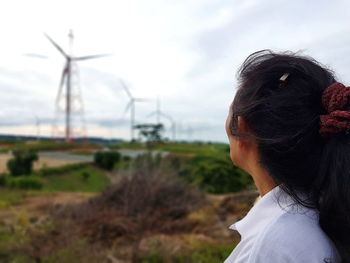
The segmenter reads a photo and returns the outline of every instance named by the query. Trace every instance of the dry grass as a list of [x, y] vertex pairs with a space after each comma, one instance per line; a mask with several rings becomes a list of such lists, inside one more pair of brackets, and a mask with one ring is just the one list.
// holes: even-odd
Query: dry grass
[[[179, 180], [165, 167], [158, 163], [140, 163], [136, 164], [136, 168], [122, 175], [118, 174], [114, 185], [102, 193], [89, 199], [80, 199], [74, 204], [64, 205], [65, 201], [70, 204], [69, 198], [50, 207], [50, 219], [44, 228], [32, 229], [28, 234], [30, 238], [26, 245], [18, 248], [19, 253], [24, 253], [38, 262], [43, 259], [54, 257], [60, 258], [61, 262], [72, 262], [68, 260], [63, 260], [65, 253], [71, 253], [70, 260], [75, 259], [82, 262], [135, 262], [139, 262], [153, 249], [163, 257], [168, 259], [184, 250], [191, 254], [192, 250], [187, 251], [188, 247], [193, 247], [193, 252], [203, 243], [214, 246], [223, 244], [230, 249], [240, 238], [228, 230], [228, 226], [244, 216], [253, 204], [258, 194], [255, 190], [233, 194], [219, 195], [206, 195], [201, 193]], [[185, 262], [199, 262], [197, 261], [181, 261]]]
[[66, 248], [83, 239], [93, 248], [100, 247], [109, 248], [125, 246], [130, 247], [130, 252], [127, 257], [134, 262], [139, 262], [140, 248], [140, 242], [145, 238], [157, 234], [177, 235], [183, 233], [189, 233], [193, 231], [197, 223], [187, 217], [190, 212], [199, 208], [205, 204], [205, 195], [194, 189], [174, 176], [161, 169], [154, 169], [149, 166], [147, 168], [142, 167], [120, 176], [117, 182], [101, 194], [82, 203], [66, 206], [52, 207], [51, 217], [54, 219], [50, 225], [55, 227], [45, 231], [32, 231], [31, 240], [24, 249], [25, 253], [34, 259], [46, 257], [58, 250]]
[[[37, 197], [31, 198], [22, 205], [35, 210], [43, 212], [50, 208], [55, 221], [48, 220], [46, 227], [32, 228], [28, 233], [31, 239], [25, 247], [18, 247], [17, 253], [25, 254], [33, 259], [39, 260], [58, 257], [56, 262], [74, 262], [75, 258], [88, 263], [117, 261], [115, 262], [138, 262], [149, 253], [154, 250], [165, 259], [169, 257], [169, 261], [174, 255], [178, 255], [190, 248], [195, 250], [203, 243], [214, 247], [223, 244], [229, 248], [239, 241], [239, 236], [228, 230], [228, 226], [245, 214], [255, 200], [257, 195], [256, 191], [247, 191], [242, 193], [213, 196], [208, 196], [208, 202], [202, 202], [203, 195], [188, 195], [181, 191], [182, 187], [174, 186], [170, 180], [145, 182], [146, 178], [140, 174], [127, 177], [123, 177], [119, 183], [99, 196], [67, 195], [55, 195], [47, 198], [47, 202]], [[171, 198], [163, 199], [167, 194], [171, 196], [182, 199], [173, 203]], [[65, 207], [65, 203], [69, 205], [72, 200], [76, 204]], [[151, 184], [154, 188], [154, 194], [150, 193]], [[48, 202], [52, 202], [51, 208]], [[168, 188], [177, 189], [173, 191]]]
[[148, 174], [138, 171], [122, 177], [119, 182], [112, 186], [106, 191], [97, 197], [81, 205], [70, 208], [64, 212], [64, 216], [73, 221], [79, 220], [80, 230], [84, 236], [88, 236], [95, 242], [102, 242], [110, 244], [117, 238], [121, 237], [125, 237], [136, 240], [148, 234], [161, 233], [176, 233], [189, 231], [193, 228], [193, 224], [186, 217], [191, 211], [196, 209], [204, 203], [204, 196], [184, 183], [169, 175], [160, 173]]

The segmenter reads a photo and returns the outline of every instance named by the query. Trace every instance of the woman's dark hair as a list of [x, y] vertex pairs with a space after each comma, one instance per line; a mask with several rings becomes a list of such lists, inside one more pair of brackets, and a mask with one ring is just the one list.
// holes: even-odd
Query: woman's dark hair
[[[293, 197], [295, 201], [302, 205], [319, 210], [319, 223], [321, 227], [334, 243], [344, 263], [350, 262], [350, 134], [345, 132], [335, 134], [327, 138], [320, 136], [320, 115], [328, 114], [322, 104], [323, 91], [332, 84], [336, 82], [334, 73], [311, 58], [289, 52], [281, 53], [274, 53], [268, 50], [264, 50], [252, 54], [244, 62], [239, 72], [239, 86], [232, 105], [233, 118], [231, 123], [231, 131], [234, 136], [254, 138], [257, 142], [261, 165], [267, 170], [272, 178], [280, 185], [283, 190]], [[247, 135], [237, 132], [237, 124], [238, 116], [242, 116], [246, 122], [251, 132]], [[299, 193], [306, 195], [307, 199], [301, 199]], [[350, 102], [344, 110], [350, 111]]]

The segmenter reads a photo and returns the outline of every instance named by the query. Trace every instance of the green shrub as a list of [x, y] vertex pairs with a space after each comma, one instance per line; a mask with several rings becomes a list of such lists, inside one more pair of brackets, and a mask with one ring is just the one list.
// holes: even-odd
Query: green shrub
[[123, 156], [122, 159], [123, 161], [127, 162], [131, 161], [131, 157], [129, 156]]
[[6, 175], [2, 174], [0, 174], [0, 186], [5, 186], [6, 184]]
[[210, 245], [208, 244], [202, 245], [189, 251], [188, 251], [176, 256], [175, 257], [173, 261], [175, 263], [199, 262], [204, 263], [220, 263], [222, 262], [228, 257], [232, 250], [232, 245], [224, 245], [214, 244]]
[[[105, 174], [105, 172], [98, 169], [92, 165], [88, 164], [83, 164], [85, 165], [78, 169], [75, 166], [74, 170], [70, 170], [62, 173], [57, 173], [44, 177], [37, 177], [44, 182], [43, 190], [51, 192], [100, 192], [104, 189], [109, 185], [109, 180]], [[90, 175], [82, 175], [85, 173]]]
[[38, 160], [38, 156], [36, 152], [28, 150], [15, 150], [14, 149], [13, 154], [14, 157], [7, 162], [7, 167], [9, 170], [11, 175], [13, 176], [28, 175], [32, 173], [33, 167], [33, 163]]
[[228, 257], [231, 252], [233, 248], [232, 244], [210, 244], [202, 243], [204, 244], [199, 244], [195, 247], [186, 249], [183, 249], [172, 255], [169, 255], [169, 252], [165, 251], [157, 250], [152, 251], [146, 256], [141, 259], [141, 263], [164, 263], [168, 262], [179, 263], [220, 263], [224, 261]]
[[99, 167], [106, 170], [111, 170], [113, 169], [115, 164], [121, 159], [121, 155], [119, 152], [115, 151], [104, 151], [102, 152], [96, 152], [94, 156], [94, 163]]
[[222, 154], [220, 155], [200, 155], [195, 157], [186, 164], [184, 168], [180, 170], [180, 174], [184, 179], [206, 191], [212, 193], [223, 193], [240, 191], [252, 183], [251, 177], [247, 174], [232, 164], [228, 154]]
[[81, 177], [83, 181], [87, 181], [91, 176], [91, 174], [89, 172], [85, 171], [81, 173]]
[[38, 178], [24, 177], [21, 177], [17, 178], [11, 178], [7, 181], [6, 185], [10, 187], [10, 188], [25, 189], [29, 190], [30, 189], [34, 190], [38, 190], [42, 189], [43, 185], [43, 184]]
[[141, 263], [164, 263], [165, 260], [161, 257], [161, 255], [154, 253], [151, 254], [146, 257], [142, 259], [141, 258]]
[[53, 167], [47, 168], [49, 167], [44, 167], [40, 169], [39, 174], [43, 176], [58, 175], [64, 174], [69, 172], [73, 172], [74, 171], [79, 170], [89, 165], [84, 163], [83, 163], [80, 163], [76, 164], [70, 164], [58, 167]]

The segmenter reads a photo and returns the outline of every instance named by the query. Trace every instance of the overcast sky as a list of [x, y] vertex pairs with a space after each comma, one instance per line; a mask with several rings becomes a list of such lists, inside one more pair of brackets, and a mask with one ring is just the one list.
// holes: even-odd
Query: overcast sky
[[[154, 100], [136, 105], [136, 123], [155, 122], [155, 117], [148, 116], [156, 107], [155, 97], [160, 97], [162, 111], [172, 116], [177, 124], [178, 138], [186, 138], [226, 142], [224, 123], [229, 105], [235, 95], [236, 71], [247, 55], [261, 49], [302, 51], [334, 69], [342, 82], [350, 84], [350, 1], [344, 0], [323, 1], [319, 0], [297, 0], [293, 1], [277, 0], [118, 0], [109, 1], [101, 0], [19, 1], [1, 1], [0, 10], [0, 30], [1, 34], [0, 51], [0, 133], [34, 134], [38, 132], [36, 124], [39, 119], [41, 135], [50, 135], [55, 114], [55, 100], [64, 63], [64, 59], [44, 36], [43, 31], [48, 34], [68, 52], [68, 29], [74, 29], [74, 54], [79, 56], [103, 53], [111, 53], [109, 57], [79, 62], [80, 85], [84, 103], [88, 136], [102, 136], [108, 138], [129, 138], [129, 113], [123, 114], [129, 99], [120, 84], [119, 79], [123, 79], [135, 97], [146, 97]], [[27, 52], [45, 55], [47, 59], [24, 56]], [[169, 126], [165, 118], [164, 123]]]

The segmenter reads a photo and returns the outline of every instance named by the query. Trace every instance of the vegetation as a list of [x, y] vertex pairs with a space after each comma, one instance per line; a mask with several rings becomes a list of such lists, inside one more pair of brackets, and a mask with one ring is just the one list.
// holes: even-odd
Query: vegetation
[[[53, 192], [100, 192], [104, 190], [109, 184], [109, 180], [104, 172], [90, 165], [84, 166], [79, 169], [76, 169], [70, 172], [60, 174], [59, 176], [50, 176], [42, 178], [43, 184], [42, 191]], [[87, 180], [83, 179], [86, 173], [89, 175]]]
[[162, 145], [159, 146], [159, 150], [167, 151], [173, 153], [183, 154], [202, 155], [228, 154], [229, 150], [229, 148], [227, 144], [223, 144], [215, 143], [217, 144], [207, 143], [197, 142], [195, 143], [169, 143]]
[[31, 150], [15, 150], [14, 149], [13, 154], [14, 157], [7, 162], [7, 166], [12, 176], [28, 175], [32, 173], [33, 165], [34, 161], [38, 160], [38, 156], [37, 153]]
[[[81, 164], [77, 165], [71, 165], [64, 168], [45, 168], [44, 171], [38, 171], [37, 173], [33, 173], [24, 177], [18, 177], [12, 178], [8, 176], [3, 176], [5, 181], [4, 186], [13, 189], [17, 189], [40, 190], [46, 192], [102, 192], [109, 184], [109, 180], [104, 172], [89, 164]], [[4, 191], [1, 188], [0, 191]]]
[[5, 185], [11, 188], [23, 189], [30, 190], [38, 190], [42, 189], [43, 185], [43, 182], [38, 178], [26, 176], [27, 177], [8, 178]]
[[251, 177], [238, 168], [233, 166], [229, 156], [225, 155], [199, 155], [188, 161], [184, 168], [180, 171], [180, 175], [186, 180], [193, 184], [210, 193], [221, 193], [236, 192], [244, 189], [253, 183], [252, 182]]
[[2, 174], [0, 174], [0, 187], [3, 186], [7, 185], [6, 184], [6, 175]]
[[21, 190], [5, 188], [0, 188], [0, 208], [7, 208], [12, 206], [17, 205], [23, 201], [26, 198], [34, 195], [32, 192]]
[[146, 140], [148, 147], [150, 143], [158, 143], [162, 141], [163, 140], [162, 135], [162, 134], [164, 130], [164, 125], [160, 123], [161, 124], [140, 124], [135, 126], [135, 129], [139, 130], [139, 132], [140, 136], [144, 138]]
[[[121, 176], [120, 180], [99, 195], [82, 204], [67, 207], [63, 210], [53, 211], [53, 228], [56, 234], [52, 235], [50, 231], [42, 233], [31, 233], [31, 238], [26, 244], [27, 249], [26, 256], [42, 260], [47, 256], [58, 252], [61, 248], [60, 244], [65, 244], [61, 247], [67, 248], [84, 237], [90, 243], [94, 245], [109, 248], [116, 242], [127, 243], [132, 249], [130, 256], [133, 263], [140, 262], [140, 243], [143, 238], [156, 233], [165, 233], [169, 234], [182, 233], [192, 230], [196, 225], [186, 217], [191, 211], [205, 204], [205, 197], [198, 191], [172, 175], [147, 163], [142, 164], [139, 159], [140, 166]], [[38, 242], [45, 240], [44, 248], [37, 249]]]
[[[6, 217], [0, 219], [0, 262], [20, 262], [24, 263], [41, 262], [70, 262], [83, 261], [89, 263], [99, 262], [184, 263], [198, 262], [209, 263], [223, 262], [233, 248], [235, 242], [226, 229], [233, 218], [239, 218], [248, 211], [255, 199], [256, 194], [248, 192], [244, 196], [240, 193], [230, 194], [246, 188], [251, 184], [249, 176], [233, 166], [229, 158], [227, 144], [196, 143], [154, 143], [152, 149], [156, 150], [151, 153], [146, 145], [136, 143], [115, 145], [112, 151], [98, 151], [95, 155], [93, 164], [73, 164], [27, 172], [25, 176], [14, 177], [9, 175], [0, 175], [0, 214], [5, 213]], [[66, 197], [74, 195], [74, 199], [67, 199], [67, 205], [52, 203], [48, 199], [44, 207], [40, 204], [40, 210], [22, 210], [31, 200], [35, 203], [44, 198], [55, 198], [61, 194]], [[131, 149], [145, 150], [146, 154], [130, 159], [121, 156], [117, 149]], [[98, 194], [82, 194], [73, 192], [89, 192]], [[15, 210], [10, 207], [14, 205], [18, 205]], [[206, 195], [212, 192], [219, 195]], [[23, 202], [26, 198], [36, 196]], [[81, 151], [73, 146], [74, 150]], [[7, 220], [12, 216], [12, 221]]]
[[150, 253], [144, 257], [141, 261], [141, 263], [186, 263], [190, 262], [211, 263], [221, 263], [228, 257], [231, 252], [233, 248], [231, 244], [219, 244], [204, 242], [200, 242], [202, 243], [197, 243], [188, 248], [181, 250], [181, 253], [175, 253], [172, 255], [166, 254], [166, 252], [156, 248], [150, 251]]
[[96, 152], [94, 156], [94, 163], [99, 167], [103, 169], [111, 171], [114, 167], [117, 162], [121, 159], [121, 156], [119, 152], [115, 151], [99, 151], [101, 152]]
[[[152, 149], [155, 150], [169, 152], [175, 154], [179, 154], [192, 155], [192, 156], [200, 154], [200, 155], [221, 154], [226, 153], [227, 155], [229, 151], [229, 147], [227, 144], [219, 143], [211, 143], [195, 142], [189, 143], [181, 142], [173, 143], [162, 143], [154, 144]], [[113, 149], [122, 149], [143, 150], [147, 150], [147, 144], [139, 143], [124, 143], [112, 146]]]
[[38, 172], [38, 174], [42, 176], [59, 175], [65, 174], [79, 170], [80, 170], [88, 166], [88, 164], [82, 163], [78, 163], [76, 164], [70, 164], [58, 167], [49, 167], [51, 168], [45, 167], [41, 168]]

